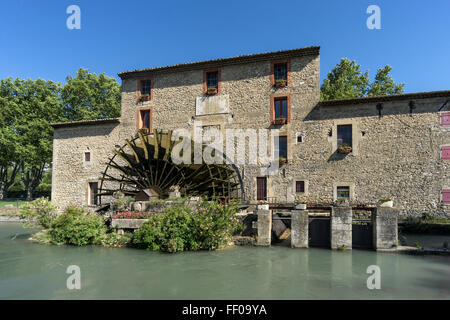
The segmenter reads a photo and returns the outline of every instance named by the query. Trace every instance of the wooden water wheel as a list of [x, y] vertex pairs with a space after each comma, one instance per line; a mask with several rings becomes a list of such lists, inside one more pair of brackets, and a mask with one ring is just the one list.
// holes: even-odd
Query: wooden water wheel
[[[151, 189], [162, 198], [167, 196], [171, 186], [178, 185], [182, 194], [184, 195], [223, 199], [238, 198], [243, 196], [242, 180], [238, 169], [232, 164], [211, 164], [203, 163], [199, 164], [176, 164], [172, 161], [171, 155], [173, 148], [182, 141], [172, 141], [172, 131], [165, 132], [154, 130], [152, 134], [145, 134], [139, 132], [137, 137], [131, 140], [127, 139], [125, 144], [121, 147], [116, 147], [114, 154], [109, 160], [102, 175], [99, 191], [99, 202], [102, 203], [102, 196], [112, 196], [115, 192], [120, 191], [129, 196], [135, 196], [140, 190]], [[191, 140], [191, 159], [193, 163], [194, 155], [194, 142]], [[202, 151], [207, 146], [201, 145]], [[225, 160], [225, 155], [221, 154]]]

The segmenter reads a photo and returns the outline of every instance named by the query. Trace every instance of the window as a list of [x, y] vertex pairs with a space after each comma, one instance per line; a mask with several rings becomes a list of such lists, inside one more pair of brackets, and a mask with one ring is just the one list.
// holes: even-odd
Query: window
[[338, 125], [337, 128], [337, 147], [339, 147], [346, 144], [350, 146], [352, 146], [352, 125]]
[[85, 152], [84, 155], [84, 161], [86, 162], [90, 162], [90, 157], [91, 159], [90, 154], [90, 152]]
[[271, 86], [279, 87], [283, 87], [287, 86], [290, 82], [290, 62], [289, 58], [284, 60], [271, 61], [271, 71], [270, 78]]
[[151, 113], [149, 109], [145, 109], [147, 110], [140, 110], [141, 122], [141, 128], [151, 129]]
[[296, 188], [296, 193], [304, 193], [305, 191], [305, 182], [303, 181], [296, 181], [295, 190]]
[[450, 146], [442, 146], [441, 149], [441, 159], [444, 160], [450, 160]]
[[281, 98], [276, 98], [274, 99], [275, 109], [275, 119], [277, 119], [282, 118], [287, 119], [287, 97], [279, 97]]
[[204, 86], [203, 84], [204, 93], [209, 94], [215, 94], [220, 93], [221, 86], [220, 85], [220, 79], [221, 73], [220, 69], [215, 69], [217, 70], [210, 70], [204, 71]]
[[98, 203], [98, 182], [90, 182], [89, 185], [89, 202], [88, 200], [89, 205], [97, 205]]
[[303, 143], [303, 135], [301, 133], [297, 133], [296, 136], [296, 140], [297, 144], [299, 143]]
[[277, 63], [275, 64], [274, 65], [274, 79], [275, 83], [278, 81], [287, 81], [287, 63]]
[[141, 80], [141, 95], [151, 95], [151, 80]]
[[337, 189], [337, 199], [345, 199], [350, 200], [350, 187], [348, 186], [338, 186]]
[[267, 200], [267, 178], [265, 177], [257, 177], [257, 200]]
[[450, 189], [444, 189], [446, 190], [442, 190], [442, 202], [445, 204], [450, 204]]
[[441, 116], [441, 126], [450, 126], [450, 112], [445, 112], [447, 113], [442, 113]]
[[270, 114], [271, 124], [279, 125], [289, 123], [290, 121], [290, 95], [289, 94], [285, 95], [271, 95], [271, 101], [270, 108], [271, 106]]
[[216, 71], [214, 72], [207, 72], [207, 88], [214, 88], [218, 89], [218, 72]]
[[152, 84], [153, 80], [151, 79], [140, 79], [139, 82], [138, 99], [141, 101], [148, 101], [152, 99], [153, 83]]
[[279, 136], [278, 139], [278, 143], [275, 143], [276, 152], [277, 150], [280, 158], [281, 157], [282, 157], [286, 159], [288, 158], [287, 155], [287, 136]]

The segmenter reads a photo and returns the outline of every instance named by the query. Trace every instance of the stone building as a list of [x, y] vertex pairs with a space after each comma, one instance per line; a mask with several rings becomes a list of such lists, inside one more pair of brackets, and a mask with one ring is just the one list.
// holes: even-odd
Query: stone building
[[[429, 92], [320, 102], [320, 47], [308, 47], [299, 49], [251, 55], [124, 72], [118, 74], [122, 80], [122, 112], [120, 118], [54, 124], [52, 201], [61, 208], [71, 203], [95, 206], [99, 178], [107, 159], [116, 145], [123, 145], [126, 138], [134, 137], [141, 128], [174, 130], [180, 127], [193, 132], [195, 127], [216, 128], [225, 133], [226, 129], [258, 129], [279, 130], [278, 150], [287, 160], [274, 175], [262, 176], [260, 165], [239, 165], [247, 202], [270, 198], [274, 201], [292, 203], [296, 199], [303, 199], [316, 204], [330, 203], [338, 198], [349, 198], [351, 203], [369, 205], [384, 197], [391, 197], [403, 214], [417, 215], [428, 212], [438, 215], [450, 216], [450, 91]], [[342, 149], [342, 145], [351, 146], [351, 152]]]

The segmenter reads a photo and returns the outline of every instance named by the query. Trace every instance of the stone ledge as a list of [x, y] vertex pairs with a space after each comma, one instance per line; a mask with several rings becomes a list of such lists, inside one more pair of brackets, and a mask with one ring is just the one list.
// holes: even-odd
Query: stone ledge
[[148, 221], [148, 219], [113, 219], [111, 223], [111, 227], [113, 228], [124, 229], [137, 229], [141, 227], [144, 223]]

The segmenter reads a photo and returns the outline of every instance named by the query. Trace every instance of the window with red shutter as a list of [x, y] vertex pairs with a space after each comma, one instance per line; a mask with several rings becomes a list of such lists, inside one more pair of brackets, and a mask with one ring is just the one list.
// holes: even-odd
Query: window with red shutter
[[442, 113], [441, 116], [441, 126], [450, 126], [450, 112], [445, 112], [447, 113]]
[[442, 191], [442, 202], [446, 204], [450, 204], [450, 189], [447, 189]]
[[450, 160], [450, 146], [442, 146], [441, 149], [441, 159], [444, 160]]

